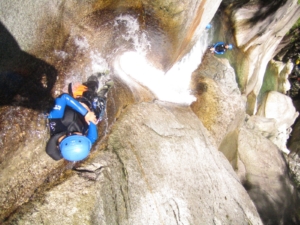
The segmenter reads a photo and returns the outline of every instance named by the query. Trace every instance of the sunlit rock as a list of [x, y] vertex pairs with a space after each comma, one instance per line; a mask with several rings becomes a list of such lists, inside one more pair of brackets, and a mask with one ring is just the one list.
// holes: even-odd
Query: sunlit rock
[[246, 83], [240, 83], [242, 89], [248, 97], [248, 114], [255, 114], [257, 107], [256, 101], [263, 83], [264, 75], [269, 61], [273, 58], [278, 45], [286, 33], [294, 24], [300, 16], [300, 8], [296, 0], [287, 0], [284, 4], [280, 4], [279, 0], [275, 5], [267, 4], [262, 10], [259, 1], [255, 2], [252, 1], [245, 5], [241, 8], [235, 9], [231, 15], [234, 24], [236, 43], [239, 48], [246, 54], [240, 59], [239, 66], [243, 74], [236, 74], [242, 79], [246, 79]]
[[277, 91], [283, 94], [287, 94], [291, 87], [291, 85], [288, 79], [288, 78], [292, 71], [294, 66], [292, 62], [285, 63], [273, 60], [271, 60], [268, 65], [264, 77], [263, 84], [258, 97], [258, 102], [260, 103], [263, 97], [270, 91]]
[[273, 138], [277, 136], [278, 134], [278, 129], [277, 122], [275, 118], [267, 118], [263, 116], [259, 116], [256, 115], [252, 116], [247, 116], [246, 119], [246, 125], [249, 129], [254, 131], [257, 135], [261, 135], [266, 138]]
[[291, 86], [290, 82], [289, 82], [288, 78], [292, 71], [294, 66], [294, 64], [289, 61], [289, 62], [285, 64], [277, 62], [276, 63], [280, 65], [278, 66], [281, 70], [277, 71], [279, 72], [278, 83], [278, 92], [285, 94], [290, 90]]
[[245, 99], [240, 92], [235, 79], [235, 73], [227, 59], [220, 59], [213, 56], [209, 55], [204, 58], [202, 63], [198, 69], [194, 72], [192, 80], [192, 88], [191, 88], [197, 99], [191, 106], [193, 110], [200, 119], [206, 128], [207, 128], [214, 138], [218, 147], [226, 135], [238, 127], [243, 122], [245, 115]]
[[292, 126], [299, 114], [295, 109], [295, 108], [290, 97], [275, 91], [270, 91], [267, 95], [261, 105], [257, 113], [257, 115], [276, 120], [277, 134], [275, 137], [271, 137], [271, 139], [283, 152], [289, 153], [289, 151], [286, 147], [286, 143], [290, 133], [290, 127]]

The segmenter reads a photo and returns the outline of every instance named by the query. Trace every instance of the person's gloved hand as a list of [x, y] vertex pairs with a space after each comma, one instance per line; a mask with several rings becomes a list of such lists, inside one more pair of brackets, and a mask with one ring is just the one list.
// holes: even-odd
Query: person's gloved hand
[[86, 117], [84, 117], [86, 122], [88, 123], [86, 124], [90, 124], [90, 122], [94, 122], [92, 123], [97, 124], [97, 119], [94, 113], [94, 112], [89, 111], [85, 116]]

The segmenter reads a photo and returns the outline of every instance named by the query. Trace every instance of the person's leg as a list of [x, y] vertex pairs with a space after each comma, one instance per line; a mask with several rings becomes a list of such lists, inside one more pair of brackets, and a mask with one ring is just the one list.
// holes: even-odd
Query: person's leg
[[60, 151], [59, 147], [57, 146], [57, 142], [59, 138], [64, 134], [61, 133], [59, 133], [51, 137], [47, 143], [46, 148], [46, 152], [51, 158], [55, 160], [59, 160], [63, 158]]
[[105, 83], [105, 84], [100, 90], [97, 94], [97, 102], [94, 102], [94, 105], [97, 106], [93, 108], [95, 109], [94, 111], [96, 115], [96, 118], [100, 121], [102, 120], [105, 115], [106, 107], [106, 97], [107, 93], [109, 90], [114, 84], [112, 80], [110, 80]]
[[111, 80], [108, 80], [105, 84], [100, 90], [97, 94], [99, 97], [104, 98], [105, 98], [107, 93], [109, 90], [114, 84], [115, 83]]
[[[111, 80], [106, 81], [104, 86], [97, 92], [95, 91], [94, 93], [93, 88], [95, 86], [93, 86], [98, 80], [97, 76], [93, 75], [87, 80], [87, 82], [83, 84], [87, 86], [89, 90], [83, 93], [83, 96], [91, 102], [91, 110], [95, 113], [96, 117], [100, 122], [104, 116], [105, 112], [106, 104], [106, 97], [107, 93], [109, 90], [114, 84], [115, 83]], [[95, 87], [94, 90], [96, 89]]]
[[105, 116], [106, 106], [106, 98], [103, 98], [98, 96], [97, 101], [97, 106], [94, 111], [96, 115], [96, 118], [99, 120], [97, 121], [102, 121], [103, 117]]

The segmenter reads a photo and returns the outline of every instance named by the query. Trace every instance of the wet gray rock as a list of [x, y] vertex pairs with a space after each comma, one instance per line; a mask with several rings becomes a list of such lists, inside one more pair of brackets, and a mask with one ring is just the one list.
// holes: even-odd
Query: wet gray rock
[[[300, 142], [299, 138], [300, 128], [300, 122], [299, 118], [298, 118], [293, 126], [293, 130], [289, 139], [288, 145], [288, 149], [291, 151], [287, 158], [288, 163], [292, 179], [294, 180], [295, 185], [298, 190], [300, 190], [300, 156], [299, 158], [300, 152]], [[299, 102], [296, 102], [297, 107], [298, 105], [297, 110], [299, 110]]]
[[99, 152], [94, 152], [92, 159], [76, 169], [78, 174], [83, 173], [79, 170], [94, 172], [103, 167], [97, 180], [92, 180], [75, 174], [68, 180], [44, 193], [43, 201], [33, 201], [27, 204], [28, 208], [19, 214], [15, 215], [12, 221], [17, 224], [75, 224], [79, 221], [83, 224], [201, 224], [262, 224], [255, 207], [227, 160], [216, 148], [212, 147], [206, 130], [198, 119], [189, 108], [157, 102], [155, 103], [143, 103], [131, 106], [119, 119], [115, 124], [108, 141], [107, 150]]
[[[44, 115], [22, 107], [8, 107], [10, 113], [6, 114], [2, 112], [0, 118], [0, 123], [1, 127], [5, 126], [6, 129], [2, 129], [1, 138], [1, 149], [4, 154], [7, 147], [9, 151], [5, 155], [0, 155], [3, 157], [0, 166], [1, 173], [0, 178], [0, 221], [2, 221], [21, 205], [25, 202], [29, 201], [33, 194], [41, 185], [57, 178], [58, 177], [52, 173], [56, 170], [61, 171], [59, 169], [63, 162], [55, 162], [45, 154], [45, 148], [49, 135], [46, 128], [46, 122]], [[18, 144], [15, 144], [15, 140], [17, 140]]]

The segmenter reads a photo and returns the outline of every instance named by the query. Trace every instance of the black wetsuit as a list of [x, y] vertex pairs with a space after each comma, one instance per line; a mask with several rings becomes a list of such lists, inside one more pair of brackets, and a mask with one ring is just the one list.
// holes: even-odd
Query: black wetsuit
[[[93, 81], [89, 81], [83, 84], [89, 89], [83, 93], [81, 97], [75, 99], [70, 96], [72, 96], [71, 85], [69, 85], [69, 91], [70, 95], [66, 94], [62, 94], [61, 96], [56, 99], [56, 104], [50, 113], [49, 118], [50, 139], [47, 144], [46, 151], [49, 156], [55, 160], [61, 159], [62, 157], [60, 150], [58, 141], [63, 135], [67, 135], [74, 132], [78, 132], [82, 134], [87, 136], [93, 144], [97, 138], [97, 129], [95, 124], [91, 123], [88, 125], [85, 120], [84, 117], [87, 111], [78, 103], [80, 102], [84, 103], [92, 112], [94, 112], [98, 121], [101, 121], [105, 111], [106, 101], [105, 97], [97, 95], [98, 82]], [[60, 108], [64, 108], [64, 114], [62, 109]]]
[[222, 53], [226, 52], [227, 48], [226, 50], [225, 44], [219, 44], [221, 45], [216, 45], [215, 47], [215, 51], [221, 53]]

